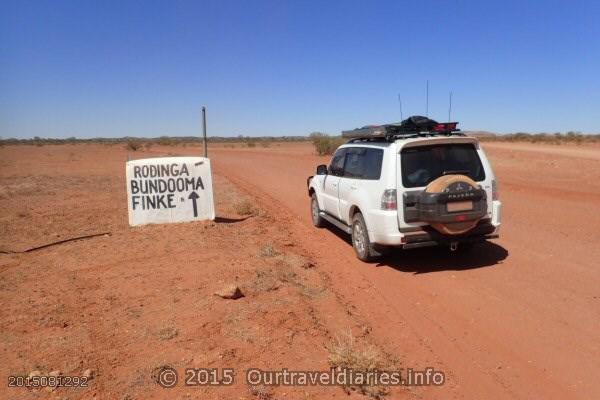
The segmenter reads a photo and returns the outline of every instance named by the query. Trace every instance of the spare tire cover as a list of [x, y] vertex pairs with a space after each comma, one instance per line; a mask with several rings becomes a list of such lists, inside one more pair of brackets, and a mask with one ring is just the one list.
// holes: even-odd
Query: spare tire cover
[[[467, 176], [463, 175], [446, 175], [438, 178], [433, 181], [426, 187], [425, 191], [429, 193], [439, 193], [465, 190], [464, 185], [469, 185], [476, 189], [479, 187], [477, 183]], [[443, 223], [431, 222], [431, 226], [442, 234], [451, 235], [459, 235], [467, 232], [476, 226], [480, 219], [479, 217], [478, 219], [457, 222]]]

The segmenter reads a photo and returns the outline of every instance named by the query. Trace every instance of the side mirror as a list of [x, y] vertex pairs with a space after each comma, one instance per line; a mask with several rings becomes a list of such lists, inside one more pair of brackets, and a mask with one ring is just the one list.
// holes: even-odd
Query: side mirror
[[318, 165], [316, 170], [316, 174], [319, 175], [327, 175], [328, 173], [327, 166], [325, 165]]

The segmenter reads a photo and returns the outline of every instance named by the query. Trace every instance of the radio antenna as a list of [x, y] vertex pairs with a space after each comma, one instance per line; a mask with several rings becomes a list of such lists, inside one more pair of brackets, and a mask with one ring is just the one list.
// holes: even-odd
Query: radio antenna
[[400, 109], [401, 121], [403, 120], [403, 116], [402, 103], [400, 94], [398, 94], [399, 108]]
[[448, 122], [452, 121], [451, 120], [452, 102], [452, 95], [453, 95], [452, 91], [450, 91], [449, 96], [449, 103], [448, 118]]
[[427, 80], [426, 83], [426, 117], [428, 117], [428, 111], [429, 93], [429, 80]]

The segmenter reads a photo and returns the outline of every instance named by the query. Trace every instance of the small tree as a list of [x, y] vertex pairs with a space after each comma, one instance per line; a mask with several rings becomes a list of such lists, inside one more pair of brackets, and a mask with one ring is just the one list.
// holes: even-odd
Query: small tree
[[325, 133], [319, 132], [312, 132], [309, 136], [313, 144], [318, 155], [329, 155], [333, 154], [340, 145], [344, 143], [344, 139], [340, 137], [331, 137]]

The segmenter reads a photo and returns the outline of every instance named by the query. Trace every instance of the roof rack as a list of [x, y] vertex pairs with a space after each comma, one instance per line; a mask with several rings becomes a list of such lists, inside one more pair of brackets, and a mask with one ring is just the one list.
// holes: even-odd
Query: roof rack
[[458, 122], [453, 122], [439, 123], [426, 117], [414, 116], [399, 123], [395, 123], [380, 125], [372, 125], [352, 130], [342, 131], [342, 138], [352, 139], [348, 142], [375, 140], [380, 140], [393, 141], [399, 139], [422, 137], [443, 136], [466, 136], [457, 127]]

